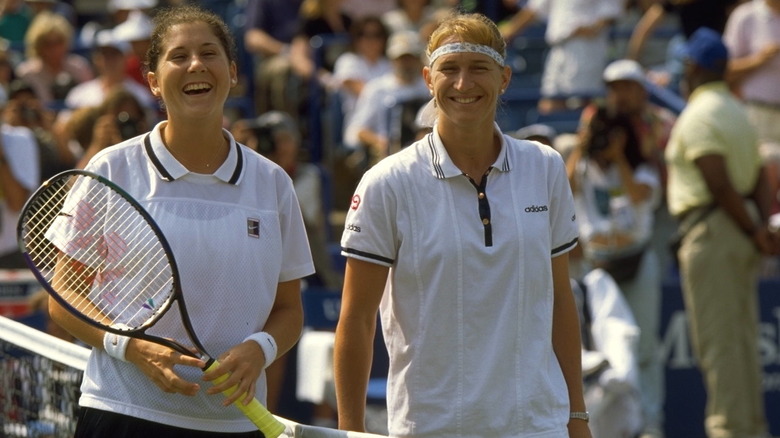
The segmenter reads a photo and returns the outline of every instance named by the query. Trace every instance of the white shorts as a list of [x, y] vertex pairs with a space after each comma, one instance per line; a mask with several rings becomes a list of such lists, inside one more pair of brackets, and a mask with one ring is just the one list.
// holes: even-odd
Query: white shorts
[[605, 34], [595, 38], [574, 38], [560, 44], [552, 46], [546, 61], [542, 80], [541, 93], [543, 97], [554, 97], [564, 95], [598, 95], [603, 93], [605, 88], [602, 78], [603, 71], [606, 66], [608, 47], [607, 35]]

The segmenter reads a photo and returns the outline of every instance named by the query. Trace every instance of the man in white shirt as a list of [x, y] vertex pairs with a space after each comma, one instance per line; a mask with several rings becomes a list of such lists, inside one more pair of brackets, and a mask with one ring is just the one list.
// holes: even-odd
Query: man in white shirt
[[393, 141], [397, 139], [392, 130], [390, 118], [393, 108], [406, 102], [427, 100], [431, 97], [421, 74], [424, 48], [418, 33], [409, 31], [396, 33], [389, 40], [387, 53], [393, 64], [393, 71], [378, 78], [369, 81], [357, 101], [353, 117], [346, 130], [345, 137], [345, 145], [352, 149], [364, 148], [370, 157], [369, 162], [376, 161], [399, 149], [401, 145]]

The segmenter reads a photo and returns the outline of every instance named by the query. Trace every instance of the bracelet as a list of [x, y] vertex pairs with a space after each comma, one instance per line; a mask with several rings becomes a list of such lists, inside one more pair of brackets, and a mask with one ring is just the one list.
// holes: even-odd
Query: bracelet
[[589, 414], [586, 410], [585, 412], [570, 412], [569, 418], [572, 419], [576, 419], [585, 421], [586, 423], [589, 422]]
[[122, 361], [127, 362], [127, 360], [125, 356], [127, 347], [131, 338], [126, 336], [116, 334], [109, 332], [105, 332], [103, 339], [103, 346], [105, 351], [109, 356]]
[[265, 357], [264, 369], [268, 367], [276, 359], [278, 348], [275, 340], [268, 332], [257, 332], [245, 338], [244, 342], [251, 340], [257, 343], [262, 350]]

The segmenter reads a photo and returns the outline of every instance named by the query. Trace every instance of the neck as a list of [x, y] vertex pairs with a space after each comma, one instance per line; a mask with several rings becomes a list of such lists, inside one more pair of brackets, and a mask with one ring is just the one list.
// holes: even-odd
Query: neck
[[492, 166], [500, 153], [501, 141], [494, 131], [492, 123], [487, 127], [476, 129], [472, 127], [448, 127], [450, 124], [440, 122], [438, 132], [443, 144], [454, 164], [464, 173], [478, 181], [491, 165]]
[[206, 125], [190, 123], [186, 125], [169, 122], [162, 127], [162, 137], [165, 145], [178, 161], [188, 169], [193, 172], [210, 174], [220, 167], [228, 155], [229, 145], [220, 125]]

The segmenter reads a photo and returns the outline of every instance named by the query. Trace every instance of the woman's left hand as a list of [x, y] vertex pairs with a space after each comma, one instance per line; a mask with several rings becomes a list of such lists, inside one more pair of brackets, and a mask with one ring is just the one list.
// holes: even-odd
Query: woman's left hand
[[265, 365], [265, 358], [262, 350], [256, 341], [249, 340], [233, 347], [218, 358], [219, 366], [203, 374], [203, 381], [211, 381], [223, 375], [228, 374], [228, 378], [224, 381], [209, 388], [206, 393], [213, 394], [218, 394], [236, 385], [236, 389], [234, 393], [226, 398], [223, 404], [227, 406], [237, 401], [247, 404], [255, 397], [256, 383]]

